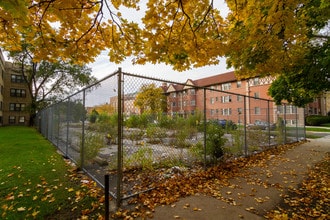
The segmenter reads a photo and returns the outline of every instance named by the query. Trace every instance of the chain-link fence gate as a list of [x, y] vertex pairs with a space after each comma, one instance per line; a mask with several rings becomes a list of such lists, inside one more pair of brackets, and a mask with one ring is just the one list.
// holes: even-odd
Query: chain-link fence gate
[[272, 101], [230, 92], [219, 86], [200, 87], [189, 83], [180, 83], [122, 72], [120, 69], [114, 73], [94, 84], [39, 112], [38, 117], [38, 127], [41, 133], [55, 145], [62, 152], [65, 157], [69, 158], [94, 179], [100, 186], [105, 187], [104, 182], [105, 175], [109, 176], [109, 187], [110, 195], [117, 200], [117, 207], [124, 200], [153, 188], [156, 183], [164, 180], [170, 176], [172, 172], [178, 172], [182, 169], [194, 167], [201, 168], [217, 163], [225, 156], [246, 156], [280, 144], [298, 141], [305, 138], [304, 115], [303, 109], [287, 104], [277, 105]]

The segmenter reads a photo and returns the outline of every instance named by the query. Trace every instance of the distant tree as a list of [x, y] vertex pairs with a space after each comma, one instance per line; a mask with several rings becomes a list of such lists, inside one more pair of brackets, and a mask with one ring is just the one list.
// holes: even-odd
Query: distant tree
[[166, 98], [164, 94], [163, 93], [163, 89], [159, 87], [158, 86], [157, 88], [155, 84], [143, 84], [138, 93], [134, 102], [134, 105], [138, 107], [140, 109], [141, 113], [149, 113], [153, 114], [157, 113], [166, 112], [167, 105], [166, 102]]
[[85, 86], [95, 82], [96, 78], [91, 75], [91, 69], [85, 66], [70, 63], [59, 60], [53, 63], [47, 61], [33, 62], [33, 54], [29, 52], [27, 48], [22, 51], [11, 52], [10, 56], [13, 60], [15, 67], [16, 74], [22, 75], [26, 84], [28, 85], [29, 91], [28, 91], [32, 99], [30, 104], [28, 107], [30, 114], [30, 124], [32, 127], [37, 112], [43, 108], [56, 101], [61, 99]]
[[109, 114], [109, 115], [115, 112], [115, 111], [114, 107], [107, 103], [106, 104], [102, 104], [100, 105], [94, 106], [94, 110], [95, 110], [100, 114]]

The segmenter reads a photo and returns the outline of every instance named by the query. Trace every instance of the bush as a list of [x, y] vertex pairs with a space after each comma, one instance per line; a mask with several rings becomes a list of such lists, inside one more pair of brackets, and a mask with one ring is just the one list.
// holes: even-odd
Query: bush
[[318, 126], [322, 124], [329, 123], [330, 121], [330, 116], [313, 115], [309, 116], [307, 116], [306, 119], [306, 125], [311, 126]]
[[156, 126], [156, 125], [151, 124], [147, 127], [146, 134], [147, 138], [149, 138], [149, 142], [155, 144], [160, 143], [162, 142], [162, 138], [166, 137], [166, 130], [162, 128]]
[[226, 140], [224, 137], [224, 131], [221, 127], [214, 123], [208, 123], [207, 127], [206, 142], [206, 154], [210, 156], [212, 161], [215, 161], [223, 156], [224, 154], [223, 148], [226, 142]]

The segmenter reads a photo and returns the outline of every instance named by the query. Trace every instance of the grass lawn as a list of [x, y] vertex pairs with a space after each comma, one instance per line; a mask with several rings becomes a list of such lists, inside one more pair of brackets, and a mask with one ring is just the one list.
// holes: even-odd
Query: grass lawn
[[329, 132], [330, 134], [330, 128], [315, 127], [306, 127], [306, 131], [319, 132]]
[[53, 146], [38, 133], [35, 129], [26, 127], [0, 127], [0, 219], [75, 219], [87, 216], [91, 219], [102, 219], [103, 211], [103, 202], [102, 191], [97, 187], [95, 183], [79, 172], [59, 155]]

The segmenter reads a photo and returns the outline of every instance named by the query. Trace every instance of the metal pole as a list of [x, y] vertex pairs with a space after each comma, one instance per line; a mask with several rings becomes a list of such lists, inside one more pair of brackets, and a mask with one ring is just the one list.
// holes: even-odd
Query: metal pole
[[268, 134], [269, 148], [271, 144], [270, 131], [270, 102], [268, 99], [267, 103], [268, 107], [267, 105], [267, 114], [268, 128]]
[[105, 220], [109, 220], [109, 176], [107, 173], [104, 177], [104, 183], [105, 187], [104, 185], [105, 189], [104, 187], [105, 193]]
[[247, 113], [246, 102], [246, 98], [249, 98], [245, 96], [243, 97], [245, 97], [244, 100], [244, 153], [246, 157], [248, 153], [247, 150], [247, 129], [246, 131], [247, 127], [246, 129], [247, 117]]
[[69, 123], [70, 117], [69, 119], [70, 109], [70, 98], [68, 98], [67, 107], [67, 116], [66, 131], [66, 149], [65, 154], [66, 158], [68, 158], [68, 154], [69, 140]]
[[118, 160], [117, 175], [117, 199], [116, 204], [118, 209], [121, 205], [122, 195], [121, 196], [122, 180], [123, 173], [122, 169], [123, 163], [122, 165], [123, 160], [122, 155], [122, 110], [122, 75], [121, 68], [119, 68], [118, 71], [118, 118], [118, 155], [117, 162]]
[[295, 108], [296, 122], [295, 121], [296, 125], [296, 140], [298, 143], [299, 139], [299, 133], [298, 128], [299, 130], [298, 123], [298, 108], [296, 106], [292, 106], [292, 109], [294, 107]]
[[206, 170], [206, 138], [207, 126], [206, 119], [207, 121], [206, 114], [206, 88], [203, 89], [204, 93], [204, 170]]
[[287, 142], [287, 131], [286, 126], [287, 122], [286, 121], [286, 115], [287, 117], [286, 113], [287, 115], [286, 110], [286, 104], [284, 104], [284, 144], [288, 143]]
[[[81, 148], [82, 146], [81, 153], [81, 167], [83, 170], [84, 164], [85, 148], [84, 143], [85, 145], [85, 116], [84, 116], [81, 118], [82, 122], [82, 144]], [[83, 107], [85, 110], [85, 90], [83, 90]]]

